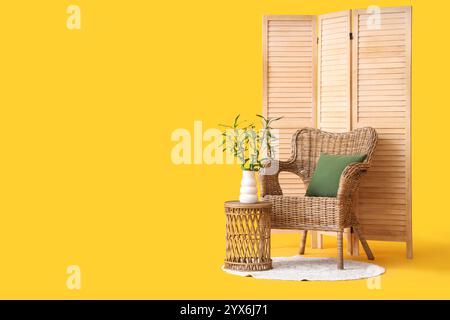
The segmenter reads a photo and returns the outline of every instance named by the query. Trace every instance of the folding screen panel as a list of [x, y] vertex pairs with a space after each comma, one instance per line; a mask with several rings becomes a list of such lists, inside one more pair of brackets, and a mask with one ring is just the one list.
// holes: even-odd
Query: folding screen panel
[[[350, 131], [351, 123], [351, 42], [350, 38], [351, 28], [351, 10], [326, 14], [319, 16], [318, 25], [318, 108], [317, 127], [323, 130], [331, 132], [343, 132]], [[334, 233], [320, 232], [313, 231], [311, 234], [313, 248], [322, 248], [322, 237], [325, 233], [329, 235]], [[352, 243], [350, 240], [347, 247], [349, 252], [352, 252]], [[346, 233], [347, 237], [350, 237], [350, 233]]]
[[351, 11], [346, 11], [322, 15], [319, 16], [318, 78], [318, 127], [323, 130], [331, 132], [345, 132], [350, 130], [350, 125], [351, 119], [350, 115], [351, 111], [350, 107], [351, 103], [351, 44], [350, 40], [351, 26]]
[[[316, 16], [266, 16], [263, 21], [263, 115], [270, 117], [284, 117], [279, 121], [274, 123], [274, 127], [279, 129], [280, 159], [285, 160], [290, 156], [291, 148], [291, 139], [294, 132], [301, 127], [315, 127], [316, 99], [316, 59], [317, 55], [316, 32]], [[283, 172], [280, 176], [280, 183], [285, 195], [302, 195], [306, 191], [297, 176]]]
[[353, 44], [353, 77], [352, 122], [353, 129], [366, 126], [374, 127], [379, 135], [379, 142], [374, 155], [373, 166], [362, 182], [357, 212], [363, 227], [363, 232], [367, 239], [397, 241], [407, 241], [407, 256], [412, 257], [411, 206], [411, 190], [410, 125], [411, 92], [410, 88], [411, 66], [411, 10], [408, 6], [401, 8], [383, 8], [378, 16], [363, 9], [354, 11], [353, 18], [354, 37]]

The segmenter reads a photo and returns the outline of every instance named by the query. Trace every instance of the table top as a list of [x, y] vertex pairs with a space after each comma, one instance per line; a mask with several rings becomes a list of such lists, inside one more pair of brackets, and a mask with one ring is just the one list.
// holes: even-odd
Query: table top
[[268, 201], [259, 201], [255, 203], [242, 203], [236, 200], [237, 201], [227, 201], [223, 204], [225, 204], [225, 207], [242, 208], [264, 208], [271, 207], [272, 205], [272, 203]]

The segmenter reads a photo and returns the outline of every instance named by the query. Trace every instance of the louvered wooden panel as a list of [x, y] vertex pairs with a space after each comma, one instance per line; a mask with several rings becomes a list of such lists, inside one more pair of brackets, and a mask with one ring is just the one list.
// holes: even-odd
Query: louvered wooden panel
[[351, 119], [350, 115], [351, 111], [350, 107], [351, 103], [351, 45], [350, 41], [351, 23], [351, 11], [344, 11], [319, 16], [318, 76], [318, 127], [323, 130], [331, 132], [343, 132], [350, 131], [350, 127]]
[[[316, 64], [317, 60], [316, 27], [316, 16], [299, 16], [265, 16], [263, 22], [263, 112], [266, 117], [283, 117], [283, 119], [275, 123], [274, 127], [279, 129], [280, 159], [285, 160], [289, 158], [291, 150], [291, 139], [294, 132], [301, 127], [315, 127], [316, 101]], [[304, 195], [305, 189], [297, 177], [288, 173], [281, 173], [280, 178], [280, 183], [285, 195]]]
[[[351, 46], [350, 38], [351, 26], [351, 10], [319, 15], [318, 28], [319, 33], [318, 56], [318, 128], [331, 132], [345, 132], [350, 131], [351, 119]], [[313, 239], [312, 244], [313, 248], [322, 248], [322, 235], [335, 235], [335, 233], [313, 231], [311, 235]], [[351, 243], [349, 240], [348, 251], [352, 251]]]
[[381, 18], [379, 26], [373, 23], [377, 21], [364, 10], [355, 10], [353, 17], [354, 38], [353, 45], [353, 88], [352, 123], [354, 128], [368, 126], [374, 127], [379, 135], [379, 143], [374, 156], [373, 165], [361, 186], [358, 207], [358, 214], [365, 236], [369, 239], [380, 240], [407, 241], [408, 256], [412, 257], [411, 204], [410, 124], [411, 66], [411, 8], [381, 8]]

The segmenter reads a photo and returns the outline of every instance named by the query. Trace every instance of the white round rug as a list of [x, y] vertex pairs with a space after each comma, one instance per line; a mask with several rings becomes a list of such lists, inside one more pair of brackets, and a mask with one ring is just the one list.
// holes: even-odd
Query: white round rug
[[294, 256], [290, 257], [272, 257], [273, 269], [265, 271], [238, 271], [226, 269], [222, 265], [222, 270], [228, 273], [239, 276], [248, 277], [253, 277], [259, 279], [302, 281], [328, 281], [349, 280], [364, 279], [379, 276], [385, 272], [384, 268], [374, 264], [363, 262], [348, 260], [344, 260], [344, 270], [337, 270], [337, 260], [333, 258], [313, 258], [301, 256]]

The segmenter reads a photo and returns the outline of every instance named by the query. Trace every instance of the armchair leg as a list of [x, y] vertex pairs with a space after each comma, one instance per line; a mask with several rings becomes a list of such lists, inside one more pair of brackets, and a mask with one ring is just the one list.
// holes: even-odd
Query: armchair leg
[[301, 239], [299, 254], [302, 255], [303, 255], [305, 251], [306, 241], [308, 231], [306, 230], [304, 230], [302, 234]]
[[374, 260], [374, 257], [372, 252], [365, 238], [360, 231], [360, 230], [359, 226], [355, 225], [353, 227], [360, 241], [365, 252], [367, 256], [368, 260]]
[[338, 263], [337, 268], [340, 270], [344, 269], [343, 252], [343, 231], [338, 231], [337, 234], [337, 238], [338, 256]]

